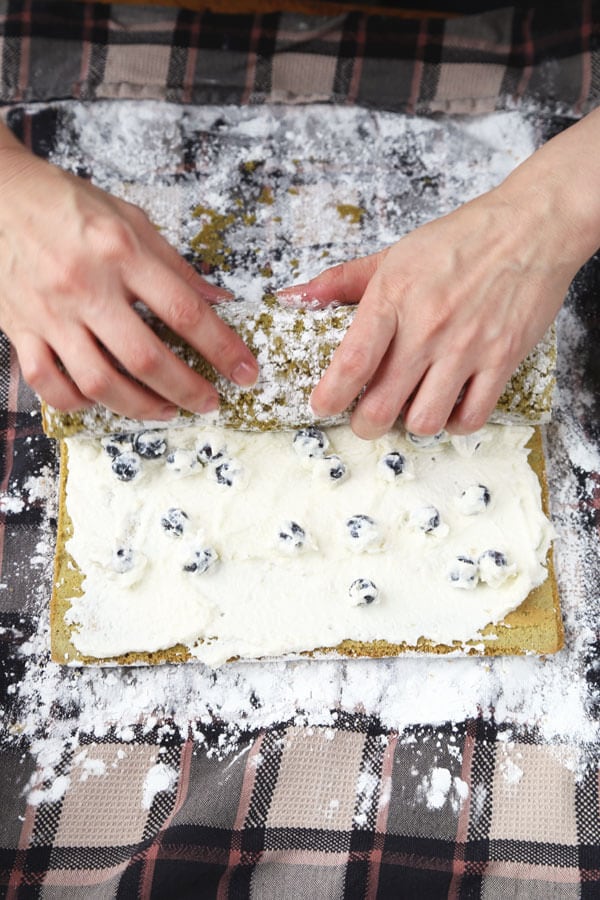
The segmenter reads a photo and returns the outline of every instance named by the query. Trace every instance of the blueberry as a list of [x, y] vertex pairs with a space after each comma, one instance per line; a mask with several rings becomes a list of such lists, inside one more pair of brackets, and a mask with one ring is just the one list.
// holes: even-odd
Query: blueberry
[[500, 551], [494, 550], [487, 550], [480, 556], [478, 561], [481, 566], [482, 563], [491, 564], [496, 567], [501, 568], [506, 567], [508, 564], [505, 554]]
[[118, 454], [113, 459], [111, 466], [112, 470], [119, 479], [125, 482], [132, 481], [139, 473], [141, 469], [141, 464], [140, 457], [135, 453], [126, 451]]
[[458, 506], [461, 512], [465, 515], [474, 515], [483, 511], [489, 504], [491, 500], [491, 495], [489, 490], [484, 484], [474, 484], [465, 489], [461, 494], [458, 500]]
[[323, 457], [329, 444], [328, 439], [324, 432], [314, 426], [309, 426], [296, 432], [293, 441], [293, 445], [295, 450], [299, 456], [311, 458], [316, 457]]
[[441, 523], [441, 519], [440, 514], [436, 507], [430, 505], [415, 509], [411, 512], [410, 519], [410, 524], [414, 527], [419, 529], [426, 533], [431, 533], [440, 527]]
[[479, 572], [479, 576], [482, 581], [492, 587], [498, 587], [512, 575], [516, 574], [516, 565], [509, 566], [508, 560], [505, 554], [501, 551], [493, 549], [489, 549], [482, 553], [478, 560]]
[[338, 455], [331, 455], [324, 458], [328, 465], [328, 474], [330, 479], [335, 482], [341, 481], [347, 474], [347, 467]]
[[210, 567], [216, 563], [219, 557], [216, 551], [212, 547], [207, 547], [194, 552], [193, 557], [183, 565], [183, 571], [198, 574], [204, 574]]
[[239, 473], [239, 469], [234, 460], [228, 460], [226, 459], [215, 467], [215, 476], [218, 483], [230, 487], [232, 486], [236, 477]]
[[196, 457], [193, 451], [182, 449], [178, 449], [169, 452], [166, 458], [166, 465], [169, 471], [177, 475], [185, 475], [192, 472], [196, 464]]
[[488, 506], [491, 498], [489, 490], [486, 486], [482, 485], [478, 485], [481, 492], [481, 498], [485, 506]]
[[163, 455], [167, 449], [167, 442], [164, 436], [161, 432], [148, 430], [139, 432], [134, 436], [133, 445], [135, 451], [142, 457], [146, 459], [156, 459]]
[[476, 586], [478, 579], [478, 565], [473, 559], [467, 556], [460, 555], [455, 558], [449, 568], [448, 573], [448, 577], [453, 587], [464, 589], [470, 589]]
[[381, 459], [379, 463], [380, 467], [384, 470], [385, 474], [390, 473], [395, 478], [401, 475], [404, 471], [406, 463], [405, 457], [398, 451], [393, 450], [386, 454]]
[[131, 450], [132, 446], [132, 435], [128, 433], [116, 433], [108, 436], [102, 439], [102, 445], [106, 453], [113, 459], [125, 451]]
[[406, 435], [409, 441], [414, 445], [421, 448], [430, 448], [444, 441], [447, 437], [447, 433], [443, 430], [433, 435], [417, 435], [407, 431]]
[[112, 558], [112, 566], [114, 570], [120, 574], [126, 573], [132, 569], [134, 564], [134, 555], [133, 550], [129, 547], [119, 547], [114, 552]]
[[370, 516], [363, 514], [357, 514], [348, 519], [346, 524], [350, 537], [355, 540], [363, 539], [366, 534], [373, 531], [376, 527], [376, 523]]
[[373, 604], [377, 600], [379, 593], [378, 589], [371, 579], [358, 578], [350, 584], [349, 595], [353, 605], [360, 606]]
[[346, 522], [347, 535], [351, 547], [355, 550], [359, 552], [369, 549], [379, 542], [380, 537], [377, 525], [373, 519], [367, 515], [362, 514], [358, 514], [349, 518]]
[[161, 518], [161, 526], [165, 531], [178, 537], [182, 535], [184, 531], [186, 522], [188, 518], [187, 514], [180, 508], [172, 507]]
[[282, 525], [278, 534], [279, 539], [286, 548], [295, 550], [299, 550], [303, 548], [306, 540], [306, 534], [304, 529], [295, 521], [290, 521]]
[[196, 447], [196, 455], [197, 459], [202, 465], [206, 465], [210, 463], [213, 463], [223, 458], [223, 454], [222, 450], [216, 450], [210, 442], [205, 441]]

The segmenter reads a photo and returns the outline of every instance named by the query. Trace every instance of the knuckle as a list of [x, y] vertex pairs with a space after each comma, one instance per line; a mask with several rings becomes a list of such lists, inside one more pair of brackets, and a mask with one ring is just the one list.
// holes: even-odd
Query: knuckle
[[368, 425], [372, 430], [379, 431], [388, 430], [393, 424], [397, 417], [396, 411], [392, 406], [389, 399], [382, 397], [371, 397], [367, 394], [361, 404], [361, 417]]
[[129, 257], [136, 251], [137, 244], [134, 232], [129, 223], [119, 216], [104, 214], [92, 216], [85, 225], [85, 240], [87, 245], [93, 248], [94, 252], [100, 255], [105, 262], [120, 261]]
[[519, 356], [519, 342], [517, 336], [509, 330], [507, 330], [493, 336], [487, 355], [488, 367], [499, 370], [512, 369], [512, 362], [517, 360]]
[[213, 343], [213, 353], [215, 360], [223, 361], [218, 365], [228, 368], [230, 364], [236, 361], [241, 349], [241, 340], [235, 333], [227, 329], [216, 336]]
[[314, 287], [329, 288], [336, 290], [340, 289], [343, 291], [346, 278], [347, 268], [347, 263], [340, 263], [325, 269], [309, 283]]
[[78, 374], [76, 382], [83, 395], [95, 401], [102, 401], [110, 392], [112, 379], [109, 372], [98, 368], [90, 368]]
[[144, 380], [154, 375], [160, 369], [162, 354], [160, 348], [150, 343], [136, 345], [131, 348], [129, 357], [126, 363], [127, 370], [135, 377], [141, 380]]
[[198, 283], [202, 281], [201, 277], [191, 264], [186, 261], [183, 257], [179, 255], [174, 248], [167, 244], [167, 251], [171, 258], [171, 264], [178, 275], [188, 287], [197, 292]]
[[356, 381], [365, 378], [369, 368], [370, 354], [368, 350], [364, 345], [354, 342], [351, 342], [341, 345], [339, 357], [337, 361], [339, 375], [344, 380]]
[[335, 266], [326, 272], [327, 277], [331, 285], [340, 291], [342, 298], [348, 298], [352, 292], [352, 274], [350, 265], [347, 261]]
[[47, 290], [38, 293], [38, 303], [47, 315], [53, 315], [54, 307], [52, 300], [56, 295], [61, 297], [80, 296], [87, 291], [87, 283], [85, 262], [76, 253], [65, 259], [54, 257], [45, 260], [45, 270], [48, 274], [45, 283]]
[[20, 358], [20, 365], [22, 374], [24, 379], [37, 393], [42, 394], [49, 388], [52, 377], [52, 373], [50, 365], [37, 357], [32, 355], [25, 355]]
[[[423, 315], [423, 322], [426, 340], [433, 340], [439, 338], [442, 334], [446, 333], [453, 320], [452, 305], [450, 301], [445, 302], [441, 301], [436, 303], [429, 303]], [[452, 342], [454, 347], [460, 347], [460, 352], [465, 352], [470, 343], [471, 339], [471, 333], [469, 327], [465, 327], [452, 332]]]
[[187, 298], [179, 297], [172, 300], [165, 316], [167, 322], [179, 335], [197, 329], [204, 320], [206, 312], [206, 308], [200, 299], [195, 300], [191, 300]]
[[377, 307], [380, 315], [396, 318], [398, 307], [409, 299], [414, 289], [414, 285], [409, 272], [404, 272], [401, 277], [396, 273], [380, 269], [377, 274]]
[[485, 425], [491, 412], [491, 408], [485, 407], [473, 407], [469, 405], [465, 407], [459, 407], [456, 415], [456, 419], [464, 433], [469, 433], [477, 431]]
[[204, 382], [200, 381], [198, 385], [195, 381], [193, 386], [186, 386], [180, 389], [176, 402], [180, 408], [188, 410], [197, 410], [214, 394], [214, 390]]
[[131, 224], [144, 228], [152, 224], [150, 219], [144, 210], [135, 204], [127, 201], [122, 201], [124, 212]]
[[49, 366], [36, 356], [28, 353], [22, 354], [19, 358], [19, 363], [21, 367], [21, 372], [26, 382], [36, 391], [39, 386], [44, 384], [49, 374]]

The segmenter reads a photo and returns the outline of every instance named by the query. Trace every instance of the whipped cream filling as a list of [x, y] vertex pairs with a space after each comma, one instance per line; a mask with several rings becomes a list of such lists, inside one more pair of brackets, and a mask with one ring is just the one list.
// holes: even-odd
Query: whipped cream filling
[[80, 436], [68, 439], [67, 509], [74, 531], [66, 547], [84, 577], [84, 596], [73, 598], [66, 619], [73, 627], [72, 641], [81, 654], [98, 658], [165, 649], [182, 642], [201, 661], [216, 667], [232, 657], [268, 657], [334, 646], [345, 639], [415, 644], [420, 637], [443, 644], [478, 639], [484, 626], [500, 621], [546, 578], [546, 557], [553, 531], [542, 510], [540, 485], [527, 461], [530, 427], [488, 426], [468, 440], [441, 435], [434, 441], [416, 441], [399, 429], [374, 442], [361, 441], [346, 425], [328, 429], [324, 435], [289, 432], [251, 433], [197, 427], [175, 428], [143, 437], [100, 441]]

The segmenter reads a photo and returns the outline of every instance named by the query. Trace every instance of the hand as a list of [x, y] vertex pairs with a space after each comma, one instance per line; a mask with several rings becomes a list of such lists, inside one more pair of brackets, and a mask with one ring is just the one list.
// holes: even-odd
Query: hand
[[[474, 432], [486, 422], [514, 369], [541, 337], [554, 318], [576, 272], [600, 242], [598, 200], [593, 209], [582, 198], [593, 193], [584, 175], [580, 196], [564, 173], [576, 162], [579, 171], [585, 155], [598, 181], [598, 162], [593, 162], [590, 148], [580, 154], [581, 145], [565, 132], [528, 160], [504, 184], [446, 216], [421, 227], [380, 253], [333, 267], [306, 284], [287, 289], [292, 297], [300, 294], [313, 304], [360, 302], [354, 320], [312, 396], [311, 405], [317, 417], [339, 414], [365, 389], [350, 420], [355, 433], [364, 439], [375, 439], [389, 430], [402, 412], [407, 430], [424, 435], [434, 434], [445, 427], [456, 433]], [[600, 137], [598, 114], [591, 114], [596, 137]], [[575, 133], [583, 122], [568, 131]], [[279, 294], [285, 303], [286, 289]]]
[[51, 405], [66, 412], [98, 402], [120, 414], [143, 419], [167, 419], [175, 415], [178, 406], [200, 414], [218, 408], [217, 390], [169, 351], [131, 306], [139, 299], [228, 378], [245, 387], [256, 381], [257, 363], [240, 338], [219, 319], [210, 304], [231, 296], [202, 279], [160, 235], [141, 209], [116, 198], [30, 154], [6, 131], [0, 133], [0, 324], [16, 348], [25, 380]]

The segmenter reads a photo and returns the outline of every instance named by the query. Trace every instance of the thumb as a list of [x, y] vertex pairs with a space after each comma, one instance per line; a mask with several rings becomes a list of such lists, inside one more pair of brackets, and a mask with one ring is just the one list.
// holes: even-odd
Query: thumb
[[359, 302], [372, 277], [381, 263], [386, 251], [381, 251], [371, 255], [339, 264], [326, 270], [308, 282], [277, 291], [277, 295], [281, 302], [293, 305], [308, 305], [313, 308], [321, 308], [334, 302], [348, 304]]

